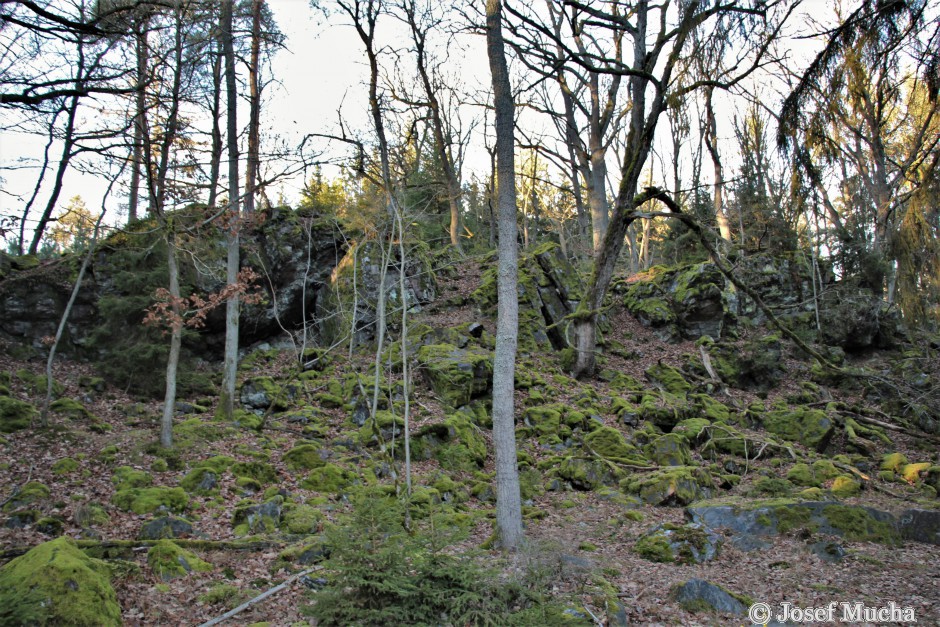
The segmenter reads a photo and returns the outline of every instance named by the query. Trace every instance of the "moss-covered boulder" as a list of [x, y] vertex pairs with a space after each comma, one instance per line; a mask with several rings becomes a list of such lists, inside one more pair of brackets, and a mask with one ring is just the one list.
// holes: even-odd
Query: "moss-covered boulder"
[[201, 572], [207, 572], [213, 569], [212, 565], [204, 561], [191, 552], [179, 546], [170, 540], [165, 539], [159, 541], [149, 549], [147, 556], [147, 562], [153, 573], [165, 581], [184, 576], [194, 571]]
[[752, 600], [739, 594], [735, 594], [721, 586], [699, 579], [691, 579], [673, 587], [670, 592], [670, 597], [684, 609], [691, 613], [715, 612], [740, 616], [746, 615]]
[[150, 487], [148, 488], [130, 488], [117, 491], [112, 498], [114, 505], [120, 509], [138, 514], [147, 514], [163, 509], [173, 512], [182, 512], [189, 506], [189, 498], [183, 488]]
[[423, 346], [419, 349], [417, 355], [418, 368], [423, 374], [433, 391], [452, 407], [457, 408], [467, 404], [474, 398], [484, 395], [492, 388], [492, 355], [489, 351], [473, 348], [461, 349], [449, 344], [434, 344]]
[[687, 564], [696, 564], [711, 560], [717, 555], [721, 540], [717, 534], [700, 524], [692, 523], [681, 525], [666, 523], [657, 526], [640, 536], [634, 545], [634, 551], [645, 559], [656, 562]]
[[245, 535], [261, 533], [273, 533], [280, 527], [282, 515], [284, 500], [280, 495], [275, 497], [263, 503], [237, 507], [233, 515], [232, 524], [237, 535]]
[[145, 471], [128, 466], [117, 467], [111, 477], [117, 491], [133, 488], [141, 488], [151, 486], [153, 482], [152, 476]]
[[283, 515], [283, 526], [289, 533], [296, 534], [312, 534], [317, 532], [320, 528], [324, 519], [324, 515], [322, 511], [314, 506], [302, 504], [286, 506]]
[[31, 481], [21, 487], [9, 497], [3, 507], [3, 511], [8, 512], [25, 506], [34, 504], [49, 498], [50, 494], [50, 489], [44, 484], [39, 482]]
[[617, 469], [599, 460], [571, 456], [564, 458], [555, 470], [555, 474], [569, 483], [573, 489], [584, 491], [593, 490], [604, 484], [613, 483], [622, 473], [617, 471]]
[[89, 420], [93, 422], [98, 422], [98, 418], [79, 401], [71, 398], [64, 397], [53, 401], [50, 405], [50, 410], [58, 414], [73, 420]]
[[24, 429], [30, 426], [34, 419], [38, 417], [38, 410], [30, 403], [7, 396], [0, 396], [0, 432], [5, 433], [10, 433]]
[[232, 465], [230, 469], [233, 475], [240, 478], [250, 478], [262, 484], [273, 483], [277, 481], [277, 471], [272, 465], [264, 462], [256, 461], [250, 462], [239, 462]]
[[766, 430], [786, 440], [797, 442], [811, 449], [822, 452], [826, 449], [835, 430], [834, 424], [825, 411], [805, 408], [798, 408], [790, 410], [776, 410], [765, 412], [760, 419]]
[[321, 466], [326, 463], [321, 448], [312, 444], [301, 444], [293, 448], [283, 455], [283, 462], [292, 470], [310, 470]]
[[326, 463], [323, 466], [313, 469], [301, 483], [302, 488], [313, 490], [325, 494], [340, 494], [347, 488], [356, 482], [357, 476], [352, 472], [332, 463]]
[[692, 461], [686, 438], [676, 433], [669, 433], [655, 438], [644, 447], [645, 456], [659, 466], [690, 466]]
[[651, 472], [632, 475], [621, 481], [620, 486], [625, 493], [638, 495], [645, 503], [655, 505], [665, 505], [674, 504], [684, 505], [710, 497], [715, 486], [710, 473], [699, 467], [677, 466]]
[[264, 376], [255, 378], [245, 382], [240, 389], [239, 396], [241, 403], [246, 407], [252, 409], [281, 411], [288, 408], [292, 396], [290, 386], [279, 385], [272, 377]]
[[58, 459], [52, 466], [52, 473], [58, 475], [63, 476], [72, 474], [80, 468], [80, 465], [78, 461], [69, 457]]
[[784, 375], [782, 356], [783, 346], [778, 336], [771, 335], [737, 344], [713, 343], [705, 343], [712, 365], [721, 380], [737, 388], [765, 392], [775, 388]]
[[211, 469], [206, 467], [198, 467], [186, 474], [180, 482], [180, 485], [187, 493], [199, 495], [207, 495], [212, 494], [218, 491], [218, 483], [219, 475]]
[[69, 625], [95, 627], [117, 626], [122, 624], [121, 610], [110, 582], [111, 571], [105, 563], [88, 557], [69, 539], [63, 537], [41, 544], [0, 568], [0, 623], [12, 625]]
[[686, 517], [693, 521], [701, 523], [713, 529], [728, 529], [731, 533], [731, 542], [738, 548], [744, 551], [767, 548], [767, 536], [794, 532], [819, 533], [839, 536], [851, 541], [867, 541], [891, 544], [898, 543], [899, 537], [894, 517], [890, 514], [862, 506], [846, 505], [829, 501], [803, 501], [783, 498], [748, 501], [725, 499], [697, 503], [685, 509]]

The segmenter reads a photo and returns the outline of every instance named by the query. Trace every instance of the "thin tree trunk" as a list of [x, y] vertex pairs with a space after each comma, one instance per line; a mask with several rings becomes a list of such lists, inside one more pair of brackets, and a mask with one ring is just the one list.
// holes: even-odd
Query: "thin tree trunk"
[[178, 367], [181, 349], [182, 329], [183, 324], [181, 319], [180, 302], [181, 295], [179, 281], [179, 271], [177, 261], [176, 234], [171, 230], [166, 233], [168, 260], [168, 286], [171, 299], [171, 310], [175, 319], [171, 330], [170, 349], [167, 363], [165, 396], [161, 421], [160, 442], [162, 447], [169, 448], [173, 445], [172, 431], [178, 375]]
[[496, 517], [498, 534], [503, 547], [509, 550], [517, 549], [523, 541], [523, 533], [515, 433], [514, 394], [514, 367], [518, 337], [518, 253], [516, 241], [516, 198], [514, 174], [514, 106], [505, 55], [501, 25], [502, 9], [500, 0], [487, 0], [486, 9], [487, 49], [493, 86], [495, 115], [499, 218], [498, 271], [498, 308], [497, 331], [493, 373], [493, 434], [496, 463], [496, 488], [497, 496]]
[[[233, 38], [232, 2], [222, 2], [221, 33], [225, 63], [227, 106], [226, 114], [227, 128], [229, 199], [229, 221], [227, 225], [227, 252], [226, 275], [227, 285], [236, 284], [239, 267], [239, 180], [238, 165], [237, 92]], [[220, 411], [225, 420], [232, 420], [234, 416], [235, 393], [237, 376], [239, 329], [239, 299], [237, 290], [233, 290], [233, 294], [228, 299], [226, 305], [226, 327], [224, 357], [223, 380], [220, 401]]]
[[19, 227], [19, 237], [17, 241], [17, 254], [21, 255], [24, 254], [25, 236], [25, 231], [28, 217], [33, 205], [41, 190], [49, 164], [49, 155], [51, 147], [55, 140], [55, 125], [58, 117], [66, 107], [60, 106], [53, 116], [48, 129], [48, 138], [43, 151], [43, 161], [32, 194], [24, 207]]
[[717, 127], [712, 98], [714, 87], [707, 87], [705, 92], [706, 126], [704, 136], [707, 148], [712, 160], [714, 175], [714, 193], [713, 200], [714, 212], [721, 237], [727, 247], [732, 239], [730, 224], [724, 208], [724, 184], [723, 169], [717, 142]]
[[78, 96], [72, 96], [68, 111], [63, 147], [52, 191], [42, 215], [39, 220], [35, 229], [32, 241], [28, 250], [28, 254], [33, 255], [37, 254], [39, 246], [54, 209], [56, 205], [63, 186], [64, 177], [73, 154], [75, 120], [79, 102]]
[[142, 17], [142, 21], [135, 21], [136, 57], [136, 84], [133, 151], [128, 207], [128, 222], [132, 222], [138, 219], [139, 191], [140, 181], [143, 164], [143, 146], [144, 142], [143, 133], [145, 128], [147, 71], [149, 62], [149, 48], [147, 34], [147, 19]]
[[223, 150], [221, 126], [219, 122], [221, 118], [222, 71], [224, 56], [222, 38], [221, 18], [220, 14], [220, 23], [219, 34], [215, 39], [215, 51], [212, 68], [212, 96], [211, 109], [212, 119], [209, 192], [208, 205], [213, 212], [216, 208], [221, 166], [221, 159]]
[[244, 209], [246, 214], [252, 213], [255, 208], [256, 187], [260, 162], [260, 107], [261, 103], [260, 84], [260, 63], [261, 13], [264, 0], [252, 0], [252, 27], [251, 54], [249, 68], [249, 121], [247, 155]]

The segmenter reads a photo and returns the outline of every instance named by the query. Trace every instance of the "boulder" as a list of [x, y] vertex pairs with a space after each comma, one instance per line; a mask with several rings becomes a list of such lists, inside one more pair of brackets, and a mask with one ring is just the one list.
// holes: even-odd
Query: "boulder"
[[144, 524], [138, 534], [138, 538], [144, 540], [152, 540], [171, 539], [191, 535], [193, 531], [192, 523], [182, 518], [164, 516], [154, 519]]
[[688, 611], [693, 612], [711, 611], [736, 615], [746, 615], [750, 604], [748, 600], [738, 595], [734, 595], [724, 588], [700, 579], [691, 579], [674, 587], [671, 592], [671, 598]]
[[417, 356], [418, 368], [424, 376], [432, 390], [451, 407], [458, 408], [469, 403], [474, 398], [484, 395], [491, 389], [493, 366], [491, 352], [475, 348], [460, 349], [450, 344], [433, 344], [422, 346], [418, 351]]
[[165, 582], [175, 578], [184, 576], [194, 571], [201, 572], [207, 572], [213, 569], [212, 565], [202, 560], [191, 552], [180, 547], [169, 539], [162, 539], [149, 549], [147, 556], [147, 562], [153, 572]]
[[655, 527], [643, 534], [634, 544], [634, 551], [649, 561], [685, 564], [698, 564], [713, 559], [717, 554], [721, 541], [721, 537], [700, 523], [690, 523], [683, 526], [667, 523]]
[[110, 582], [110, 570], [104, 562], [87, 557], [72, 540], [62, 537], [39, 545], [0, 568], [0, 622], [7, 624], [56, 624], [95, 627], [117, 626], [122, 624], [121, 610]]

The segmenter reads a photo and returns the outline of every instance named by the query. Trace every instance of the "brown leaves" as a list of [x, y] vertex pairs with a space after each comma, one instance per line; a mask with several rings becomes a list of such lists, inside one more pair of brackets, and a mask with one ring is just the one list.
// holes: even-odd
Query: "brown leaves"
[[155, 303], [148, 308], [143, 322], [147, 325], [163, 327], [165, 331], [185, 327], [195, 329], [202, 328], [209, 313], [236, 295], [242, 304], [257, 304], [263, 301], [264, 294], [262, 287], [253, 284], [261, 277], [250, 268], [243, 268], [238, 272], [236, 283], [224, 286], [220, 291], [204, 296], [193, 294], [188, 297], [175, 297], [165, 288], [158, 288], [154, 294]]

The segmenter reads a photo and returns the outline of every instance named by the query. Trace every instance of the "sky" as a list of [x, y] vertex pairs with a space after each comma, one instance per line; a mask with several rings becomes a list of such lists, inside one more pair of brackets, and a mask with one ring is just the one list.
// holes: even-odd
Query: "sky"
[[[310, 7], [307, 0], [268, 0], [279, 28], [286, 36], [286, 50], [278, 51], [272, 62], [272, 72], [279, 82], [266, 87], [262, 119], [263, 133], [282, 138], [290, 145], [296, 145], [309, 133], [336, 133], [340, 111], [347, 127], [367, 132], [371, 128], [365, 84], [369, 75], [362, 46], [355, 31], [336, 14], [328, 17]], [[483, 37], [466, 35], [461, 41], [465, 47], [449, 59], [465, 83], [483, 89], [488, 88], [489, 74]], [[0, 215], [18, 215], [35, 182], [35, 171], [0, 169]], [[18, 133], [0, 132], [0, 166], [8, 166], [24, 159], [41, 157], [43, 138]], [[105, 187], [101, 177], [69, 171], [58, 205], [64, 206], [73, 195], [80, 194], [94, 213], [98, 210]], [[390, 66], [391, 50], [407, 46], [408, 36], [402, 24], [390, 19], [379, 22], [385, 64]], [[281, 192], [290, 201], [296, 201], [304, 183], [302, 175], [277, 183], [268, 195], [273, 199]], [[488, 157], [481, 145], [470, 151], [464, 173], [489, 171]], [[325, 140], [313, 140], [319, 152], [337, 158], [345, 153], [342, 145], [329, 146]], [[120, 205], [127, 202], [123, 192], [108, 202], [111, 221], [119, 220]], [[806, 4], [810, 12], [830, 5], [822, 0], [811, 0]], [[239, 111], [239, 125], [247, 122], [247, 110]], [[482, 117], [481, 109], [470, 108], [468, 115]], [[335, 175], [336, 170], [327, 168], [327, 175]], [[719, 133], [730, 137], [730, 128]]]

